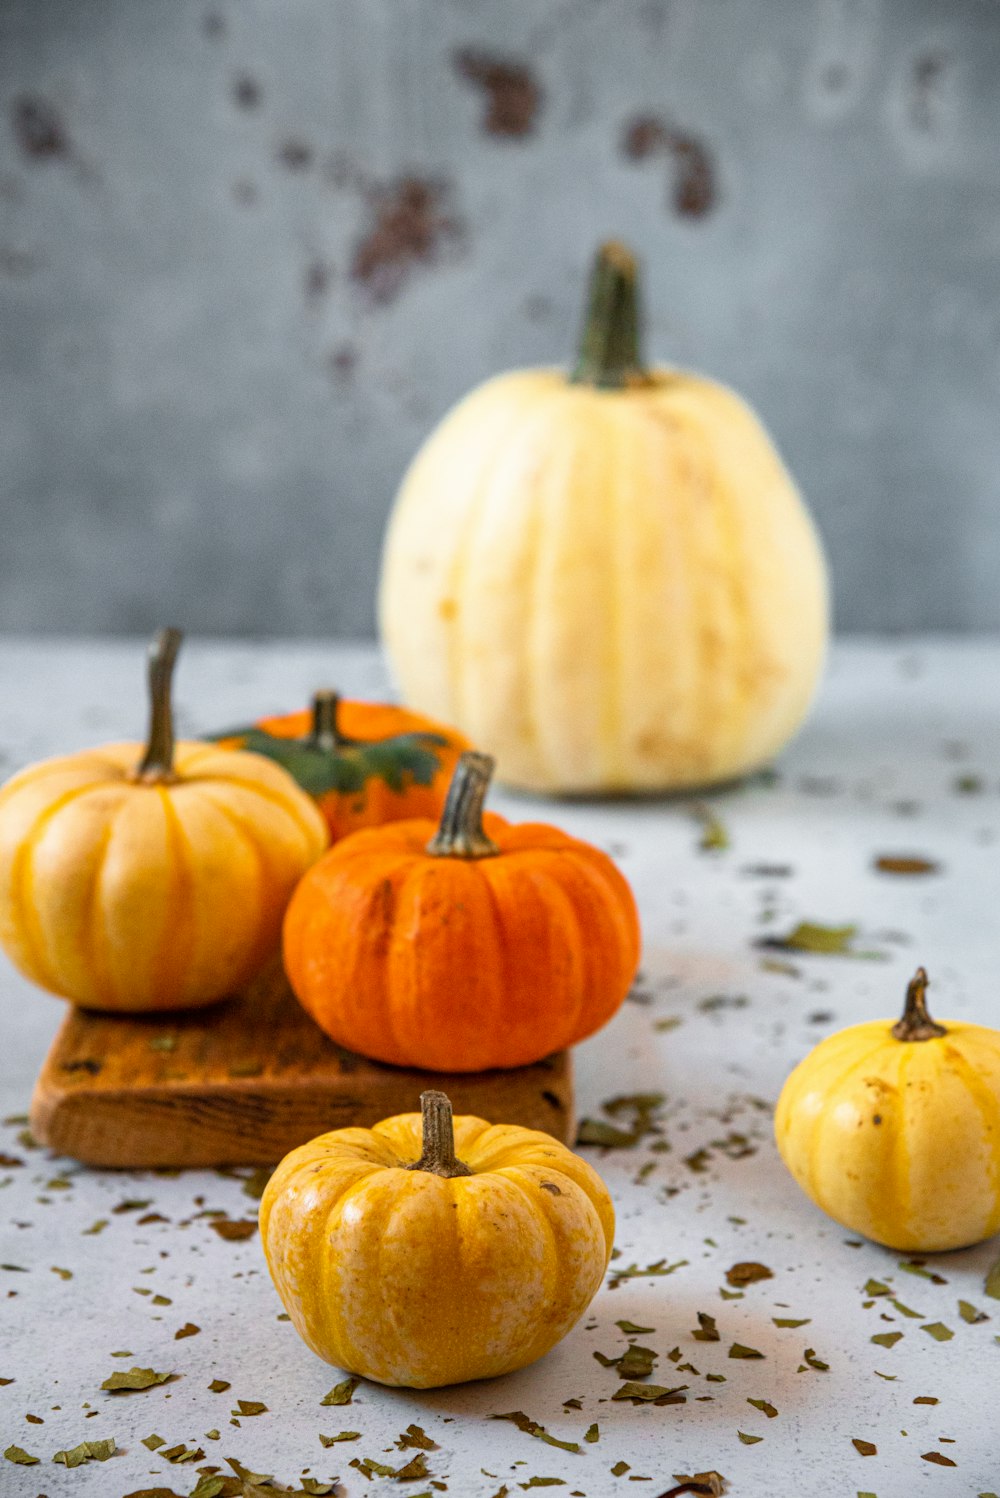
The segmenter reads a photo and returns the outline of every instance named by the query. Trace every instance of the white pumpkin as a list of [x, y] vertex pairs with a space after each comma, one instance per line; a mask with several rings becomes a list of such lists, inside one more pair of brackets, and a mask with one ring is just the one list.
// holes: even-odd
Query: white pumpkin
[[380, 594], [380, 625], [391, 665], [408, 706], [453, 723], [498, 760], [498, 772], [509, 784], [556, 793], [664, 790], [720, 782], [758, 767], [777, 752], [802, 723], [822, 668], [828, 629], [828, 582], [820, 542], [802, 499], [757, 416], [724, 385], [680, 370], [644, 368], [639, 362], [634, 259], [615, 243], [598, 254], [580, 363], [572, 375], [553, 369], [519, 371], [494, 378], [468, 395], [431, 434], [406, 473], [387, 531]]

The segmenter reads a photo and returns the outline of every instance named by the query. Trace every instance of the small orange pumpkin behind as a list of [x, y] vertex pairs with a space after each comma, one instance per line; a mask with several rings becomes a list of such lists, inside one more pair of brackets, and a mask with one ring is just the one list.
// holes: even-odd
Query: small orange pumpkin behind
[[318, 804], [334, 842], [356, 830], [395, 820], [439, 816], [456, 761], [469, 742], [457, 731], [419, 713], [390, 704], [344, 699], [332, 691], [316, 692], [310, 709], [264, 718], [253, 725], [212, 736], [221, 748], [246, 749], [278, 762]]
[[458, 762], [439, 827], [421, 819], [356, 833], [330, 850], [302, 879], [290, 904], [284, 924], [284, 958], [289, 980], [302, 1005], [334, 1040], [350, 1049], [391, 1064], [461, 1072], [526, 1065], [588, 1036], [611, 1018], [624, 999], [638, 964], [640, 933], [634, 898], [623, 875], [603, 852], [550, 825], [513, 824], [481, 810], [494, 762], [489, 756], [467, 751]]

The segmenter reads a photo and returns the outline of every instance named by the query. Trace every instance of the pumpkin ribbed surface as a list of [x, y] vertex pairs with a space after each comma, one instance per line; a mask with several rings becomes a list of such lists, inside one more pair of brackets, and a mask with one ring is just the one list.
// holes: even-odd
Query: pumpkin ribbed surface
[[531, 1063], [592, 1033], [618, 1009], [634, 976], [640, 946], [635, 902], [623, 876], [602, 852], [554, 828], [538, 824], [511, 825], [487, 812], [483, 826], [500, 851], [486, 858], [430, 857], [426, 852], [436, 824], [421, 819], [356, 833], [330, 850], [301, 882], [289, 906], [284, 933], [285, 970], [300, 1001], [333, 1040], [373, 1058], [394, 1064], [460, 1072]]
[[569, 383], [558, 370], [519, 371], [492, 380], [467, 397], [429, 438], [405, 477], [386, 536], [380, 599], [381, 630], [405, 699], [412, 706], [452, 722], [497, 758], [502, 779], [542, 790], [579, 791], [681, 787], [721, 780], [758, 766], [783, 745], [806, 713], [822, 666], [827, 629], [827, 580], [818, 538], [796, 489], [756, 416], [733, 391], [706, 379], [660, 368], [641, 383], [618, 390]]
[[248, 982], [276, 949], [287, 900], [299, 878], [327, 844], [327, 831], [315, 806], [280, 768], [258, 757], [184, 741], [176, 745], [171, 777], [148, 784], [133, 777], [143, 746], [122, 743], [28, 767], [0, 789], [0, 943], [20, 970], [36, 983], [85, 1007], [134, 1010], [180, 1008], [211, 1002]]
[[546, 1134], [466, 1116], [454, 1120], [455, 1152], [472, 1173], [451, 1180], [412, 1166], [421, 1156], [421, 1115], [405, 1113], [370, 1129], [350, 1128], [324, 1135], [288, 1155], [268, 1184], [259, 1209], [262, 1243], [277, 1290], [300, 1335], [321, 1358], [377, 1382], [423, 1388], [499, 1375], [527, 1365], [547, 1352], [576, 1322], [599, 1287], [613, 1246], [614, 1216], [610, 1198], [595, 1171]]
[[992, 1029], [944, 1020], [944, 1036], [907, 1043], [895, 1039], [887, 1022], [856, 1025], [825, 1040], [792, 1072], [779, 1098], [774, 1130], [782, 1157], [801, 1188], [836, 1221], [883, 1244], [902, 1251], [945, 1251], [979, 1242], [1000, 1230], [1000, 1034]]

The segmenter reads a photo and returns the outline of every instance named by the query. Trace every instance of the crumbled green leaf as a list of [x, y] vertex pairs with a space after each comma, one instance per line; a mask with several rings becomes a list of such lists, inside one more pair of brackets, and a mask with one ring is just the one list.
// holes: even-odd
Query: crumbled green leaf
[[874, 1298], [891, 1294], [890, 1287], [882, 1282], [872, 1278], [868, 1278], [864, 1287], [863, 1293], [870, 1298]]
[[631, 1381], [627, 1381], [618, 1389], [612, 1397], [613, 1401], [631, 1401], [635, 1403], [653, 1403], [679, 1394], [689, 1386], [684, 1385], [673, 1388]]
[[612, 1270], [608, 1285], [609, 1289], [613, 1289], [626, 1280], [642, 1277], [657, 1277], [669, 1275], [689, 1263], [685, 1259], [669, 1265], [666, 1260], [662, 1259], [644, 1267], [633, 1264], [623, 1269], [619, 1268]]
[[774, 1418], [778, 1415], [778, 1411], [774, 1405], [765, 1399], [748, 1398], [747, 1402], [754, 1407], [766, 1414], [769, 1419]]
[[736, 1359], [759, 1359], [766, 1356], [758, 1350], [752, 1348], [738, 1343], [733, 1343], [729, 1350], [728, 1357]]
[[907, 855], [879, 855], [873, 861], [874, 868], [880, 872], [901, 875], [925, 875], [940, 872], [940, 864], [921, 856]]
[[954, 1332], [942, 1322], [934, 1322], [920, 1326], [922, 1330], [926, 1332], [937, 1341], [941, 1342], [951, 1340], [954, 1336]]
[[396, 1440], [395, 1445], [400, 1449], [414, 1448], [431, 1451], [439, 1449], [438, 1444], [430, 1438], [420, 1426], [411, 1423], [406, 1429]]
[[729, 1285], [739, 1287], [773, 1278], [773, 1271], [765, 1265], [751, 1261], [734, 1263], [726, 1272], [726, 1280]]
[[154, 1451], [166, 1444], [164, 1438], [154, 1433], [147, 1437], [142, 1439], [142, 1444], [152, 1451]]
[[652, 1327], [638, 1325], [628, 1320], [618, 1320], [615, 1324], [627, 1335], [638, 1335], [654, 1333], [656, 1329]]
[[258, 1231], [258, 1223], [256, 1219], [235, 1220], [227, 1219], [214, 1219], [209, 1222], [209, 1226], [225, 1241], [243, 1241], [253, 1236]]
[[322, 1445], [326, 1448], [341, 1442], [350, 1442], [361, 1438], [361, 1432], [345, 1431], [334, 1435], [326, 1435], [320, 1434], [319, 1439]]
[[630, 1464], [623, 1460], [619, 1460], [610, 1469], [612, 1475], [616, 1476], [621, 1476], [630, 1470]]
[[723, 823], [706, 803], [698, 803], [692, 809], [693, 815], [701, 825], [702, 831], [698, 846], [702, 852], [729, 850], [730, 838]]
[[101, 1440], [83, 1442], [73, 1448], [56, 1452], [52, 1459], [54, 1463], [59, 1463], [69, 1467], [75, 1467], [92, 1460], [103, 1462], [115, 1454], [117, 1447], [114, 1437]]
[[897, 1381], [898, 1375], [891, 1375], [881, 1372], [878, 1370], [873, 1370], [878, 1377], [886, 1381]]
[[798, 923], [786, 936], [760, 938], [757, 943], [758, 947], [782, 950], [799, 951], [825, 955], [840, 955], [855, 958], [873, 959], [883, 954], [870, 951], [861, 951], [853, 947], [853, 940], [857, 933], [857, 925], [830, 926], [815, 922], [805, 921]]
[[936, 1451], [933, 1451], [921, 1454], [921, 1459], [937, 1465], [949, 1467], [956, 1467], [957, 1463], [943, 1454]]
[[525, 1490], [527, 1489], [560, 1485], [565, 1485], [565, 1480], [552, 1477], [533, 1476], [526, 1482], [519, 1483], [518, 1486]]
[[937, 1285], [948, 1284], [947, 1279], [935, 1271], [929, 1270], [923, 1261], [918, 1259], [900, 1261], [898, 1266], [900, 1270], [925, 1279]]
[[423, 1451], [418, 1451], [416, 1455], [407, 1463], [396, 1470], [394, 1474], [397, 1480], [410, 1480], [426, 1477], [430, 1475], [425, 1456]]
[[872, 1456], [877, 1455], [877, 1445], [871, 1442], [860, 1438], [852, 1438], [852, 1444], [861, 1456]]
[[230, 1412], [234, 1416], [256, 1416], [268, 1411], [268, 1406], [260, 1401], [237, 1399], [237, 1407]]
[[627, 1350], [617, 1361], [617, 1367], [621, 1378], [627, 1380], [647, 1377], [651, 1374], [658, 1355], [654, 1350], [632, 1343]]
[[780, 1328], [796, 1328], [810, 1323], [812, 1318], [772, 1318], [773, 1324]]
[[200, 1333], [200, 1327], [193, 1323], [188, 1322], [176, 1332], [174, 1338], [176, 1340], [181, 1340]]
[[568, 1442], [558, 1439], [550, 1434], [544, 1427], [521, 1411], [516, 1411], [492, 1416], [491, 1419], [508, 1421], [514, 1424], [518, 1429], [555, 1447], [573, 1452], [580, 1452], [580, 1445], [576, 1442]]
[[814, 1349], [810, 1348], [806, 1348], [803, 1354], [805, 1364], [818, 1371], [829, 1371], [829, 1365], [816, 1356]]
[[885, 1347], [890, 1348], [903, 1338], [904, 1333], [898, 1331], [875, 1334], [870, 1339], [871, 1342]]
[[935, 1406], [940, 1402], [938, 1398], [933, 1396], [917, 1396], [912, 1400], [913, 1404]]
[[211, 1392], [219, 1393], [227, 1391], [231, 1386], [230, 1382], [217, 1378], [212, 1380], [208, 1387]]
[[595, 1422], [590, 1425], [584, 1435], [584, 1441], [590, 1444], [598, 1442], [600, 1438], [599, 1425]]
[[13, 1464], [29, 1466], [40, 1463], [40, 1458], [31, 1455], [18, 1446], [12, 1444], [7, 1447], [4, 1452], [5, 1459]]
[[987, 1296], [1000, 1300], [1000, 1258], [998, 1258], [988, 1271], [984, 1283], [984, 1292]]
[[101, 1384], [100, 1389], [115, 1393], [125, 1393], [145, 1390], [151, 1387], [162, 1384], [178, 1375], [171, 1372], [159, 1373], [151, 1369], [133, 1368], [126, 1372], [115, 1372]]
[[254, 1200], [260, 1200], [267, 1185], [274, 1171], [272, 1166], [264, 1166], [255, 1168], [244, 1182], [242, 1189], [243, 1194]]
[[889, 1302], [898, 1312], [906, 1317], [913, 1319], [920, 1319], [924, 1313], [912, 1309], [900, 1302], [897, 1298], [893, 1297]]
[[741, 1431], [737, 1430], [737, 1434], [741, 1442], [746, 1445], [755, 1444], [763, 1440], [763, 1436], [747, 1434]]
[[323, 1406], [348, 1405], [352, 1403], [353, 1395], [360, 1382], [357, 1377], [350, 1377], [334, 1386], [319, 1403]]
[[720, 1338], [715, 1318], [708, 1314], [700, 1311], [696, 1313], [699, 1327], [691, 1332], [691, 1336], [696, 1340], [707, 1342], [718, 1342]]
[[958, 1305], [959, 1314], [964, 1321], [969, 1324], [978, 1324], [990, 1319], [987, 1313], [977, 1308], [969, 1302], [964, 1300], [959, 1300]]

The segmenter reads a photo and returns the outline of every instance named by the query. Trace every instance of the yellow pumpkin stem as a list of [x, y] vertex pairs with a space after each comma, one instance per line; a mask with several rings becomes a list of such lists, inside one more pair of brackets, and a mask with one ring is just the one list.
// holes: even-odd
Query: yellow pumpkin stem
[[946, 1028], [931, 1019], [926, 1005], [926, 990], [929, 985], [928, 975], [923, 967], [919, 967], [908, 986], [903, 1017], [892, 1027], [893, 1038], [907, 1042], [923, 1041], [944, 1036], [947, 1032]]
[[444, 1092], [429, 1089], [421, 1094], [422, 1130], [422, 1153], [419, 1160], [406, 1168], [412, 1171], [425, 1171], [434, 1173], [444, 1178], [470, 1176], [472, 1173], [468, 1166], [456, 1158], [455, 1151], [451, 1102]]
[[335, 753], [346, 744], [347, 740], [338, 728], [337, 719], [340, 702], [340, 693], [328, 690], [315, 692], [312, 702], [312, 726], [308, 741], [312, 747], [331, 753]]
[[172, 701], [172, 677], [183, 634], [178, 628], [165, 628], [158, 633], [151, 644], [148, 654], [148, 688], [150, 703], [150, 717], [146, 748], [142, 759], [134, 772], [134, 779], [147, 783], [168, 782], [173, 780], [174, 731]]
[[482, 819], [484, 802], [496, 762], [490, 755], [475, 751], [466, 751], [459, 757], [449, 787], [438, 831], [425, 849], [430, 856], [474, 859], [496, 856], [501, 850], [485, 832]]
[[598, 249], [593, 268], [578, 361], [571, 376], [571, 383], [589, 384], [604, 389], [620, 389], [649, 382], [649, 376], [641, 360], [636, 258], [625, 244], [610, 240]]

